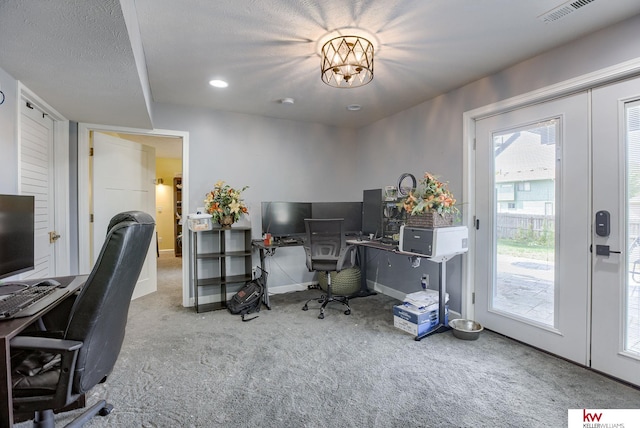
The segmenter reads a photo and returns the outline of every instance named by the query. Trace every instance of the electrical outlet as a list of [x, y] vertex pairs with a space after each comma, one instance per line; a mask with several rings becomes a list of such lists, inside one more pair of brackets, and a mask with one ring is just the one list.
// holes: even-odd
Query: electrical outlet
[[257, 268], [255, 267], [253, 267], [251, 273], [252, 279], [256, 279], [257, 272]]

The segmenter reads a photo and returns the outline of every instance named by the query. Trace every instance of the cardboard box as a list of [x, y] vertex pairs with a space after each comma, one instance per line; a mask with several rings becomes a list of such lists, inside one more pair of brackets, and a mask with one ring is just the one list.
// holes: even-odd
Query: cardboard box
[[[434, 310], [422, 311], [402, 305], [397, 305], [393, 307], [394, 317], [394, 326], [404, 331], [412, 334], [416, 336], [427, 333], [439, 325], [439, 310], [436, 305]], [[445, 307], [445, 319], [444, 324], [448, 324], [448, 304]]]

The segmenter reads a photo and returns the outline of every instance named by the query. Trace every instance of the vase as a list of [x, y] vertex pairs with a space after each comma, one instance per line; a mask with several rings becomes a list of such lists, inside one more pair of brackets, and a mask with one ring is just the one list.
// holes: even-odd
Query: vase
[[231, 215], [226, 215], [219, 218], [219, 223], [223, 229], [230, 229], [232, 225], [234, 222], [234, 217]]
[[453, 213], [440, 213], [433, 211], [409, 215], [407, 218], [406, 225], [413, 227], [426, 228], [447, 227], [453, 225]]

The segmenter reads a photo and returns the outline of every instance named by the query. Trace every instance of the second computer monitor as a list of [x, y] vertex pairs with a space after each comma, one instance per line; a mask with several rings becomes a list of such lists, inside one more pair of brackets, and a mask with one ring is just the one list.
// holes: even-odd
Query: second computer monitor
[[345, 232], [351, 235], [360, 233], [362, 229], [362, 202], [312, 202], [312, 215], [314, 219], [339, 218], [343, 218], [344, 222]]

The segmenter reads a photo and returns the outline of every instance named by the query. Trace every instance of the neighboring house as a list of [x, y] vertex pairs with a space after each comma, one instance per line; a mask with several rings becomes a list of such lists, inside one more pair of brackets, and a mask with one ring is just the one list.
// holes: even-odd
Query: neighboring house
[[530, 214], [551, 216], [555, 214], [555, 123], [550, 123], [534, 129], [508, 132], [494, 137], [495, 151], [495, 181], [496, 185], [497, 213]]

